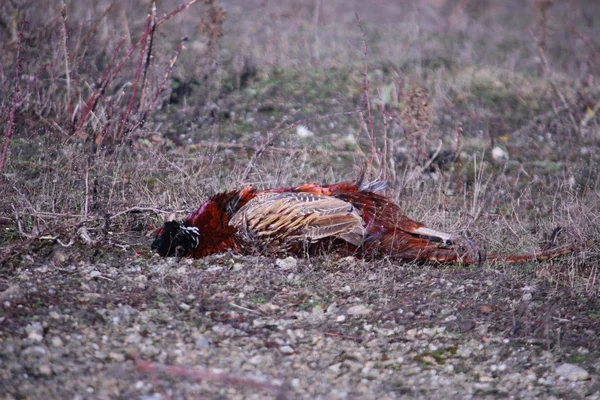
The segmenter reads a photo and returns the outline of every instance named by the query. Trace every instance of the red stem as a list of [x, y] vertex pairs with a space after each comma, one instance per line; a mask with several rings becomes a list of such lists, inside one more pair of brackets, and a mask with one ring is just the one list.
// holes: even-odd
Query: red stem
[[[121, 140], [125, 126], [129, 118], [139, 83], [140, 79], [146, 46], [148, 36], [144, 34], [141, 44], [140, 56], [138, 62], [135, 78], [127, 109], [125, 114], [122, 119], [118, 135], [118, 139]], [[146, 26], [145, 32], [149, 32], [151, 30], [150, 28], [151, 16], [148, 16]]]
[[[105, 89], [99, 88], [93, 93], [88, 100], [87, 104], [88, 106], [86, 112], [75, 133], [78, 133], [81, 129], [90, 112], [94, 109], [97, 103], [93, 101], [101, 90], [105, 90], [118, 74], [123, 66], [140, 44], [147, 39], [148, 36], [160, 25], [187, 8], [200, 1], [207, 2], [211, 0], [192, 0], [187, 3], [181, 5], [174, 10], [157, 21], [155, 25], [146, 29], [136, 43], [134, 43], [112, 73], [103, 86]], [[91, 108], [90, 105], [93, 102], [93, 106]]]

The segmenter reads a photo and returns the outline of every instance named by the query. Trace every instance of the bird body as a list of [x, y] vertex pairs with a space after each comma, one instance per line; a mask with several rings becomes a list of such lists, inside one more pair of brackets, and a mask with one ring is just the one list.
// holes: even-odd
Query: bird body
[[250, 186], [241, 190], [217, 194], [208, 200], [196, 211], [190, 214], [181, 224], [172, 221], [167, 223], [158, 233], [153, 246], [161, 256], [173, 256], [201, 258], [211, 254], [229, 251], [239, 254], [290, 255], [304, 256], [325, 253], [357, 256], [370, 259], [384, 256], [415, 261], [433, 261], [480, 264], [485, 258], [484, 253], [472, 242], [464, 238], [428, 228], [404, 215], [398, 205], [380, 193], [385, 189], [385, 182], [368, 183], [342, 183], [331, 185], [308, 184], [296, 187], [270, 189], [259, 191]]
[[202, 204], [198, 210], [190, 214], [182, 223], [169, 221], [160, 229], [152, 246], [160, 256], [167, 257], [171, 256], [200, 258], [216, 253], [231, 252], [237, 254], [259, 254], [271, 256], [333, 254], [374, 259], [384, 257], [420, 262], [433, 261], [443, 263], [474, 264], [481, 265], [486, 259], [492, 263], [516, 263], [550, 259], [600, 242], [596, 239], [584, 244], [558, 247], [531, 254], [494, 254], [486, 256], [485, 251], [473, 242], [463, 237], [434, 230], [406, 216], [397, 204], [381, 194], [386, 186], [384, 182], [366, 183], [341, 183], [330, 185], [307, 184], [300, 186], [258, 191], [250, 185], [240, 190], [217, 194]]

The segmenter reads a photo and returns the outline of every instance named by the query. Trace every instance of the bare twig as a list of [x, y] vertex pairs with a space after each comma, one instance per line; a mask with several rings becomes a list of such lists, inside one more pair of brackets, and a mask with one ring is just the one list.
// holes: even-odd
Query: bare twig
[[463, 129], [462, 126], [458, 126], [457, 131], [456, 147], [455, 154], [455, 174], [456, 190], [458, 194], [462, 189], [462, 185], [460, 177], [462, 167], [461, 162], [460, 156], [461, 150], [461, 142]]
[[372, 170], [376, 151], [376, 147], [371, 108], [369, 92], [368, 65], [368, 49], [366, 43], [366, 36], [362, 26], [361, 21], [357, 13], [355, 14], [358, 26], [361, 32], [362, 36], [364, 64], [363, 77], [364, 107], [367, 113], [366, 118], [366, 123], [368, 123], [368, 127], [367, 132], [369, 136], [371, 147], [369, 162], [366, 173], [367, 179], [370, 179], [370, 174]]
[[84, 213], [84, 221], [85, 223], [88, 219], [89, 203], [89, 164], [86, 168], [85, 177], [85, 194]]
[[321, 6], [321, 0], [315, 0], [314, 6], [313, 19], [313, 29], [315, 30], [315, 34], [314, 39], [315, 39], [314, 46], [314, 57], [318, 62], [320, 58], [320, 50], [319, 27], [319, 21]]
[[[145, 43], [148, 37], [154, 30], [167, 21], [184, 10], [201, 1], [206, 2], [211, 0], [192, 0], [178, 7], [158, 20], [155, 24], [145, 30], [140, 37], [130, 48], [120, 61], [112, 72], [107, 77], [108, 69], [105, 73], [98, 88], [90, 97], [87, 102], [87, 107], [84, 115], [75, 133], [78, 134], [90, 113], [94, 110], [100, 93], [103, 93], [110, 84], [116, 77], [129, 58], [142, 43]], [[123, 41], [119, 45], [117, 49], [122, 45]]]
[[[294, 154], [300, 152], [306, 152], [310, 154], [340, 155], [349, 156], [356, 155], [357, 153], [364, 157], [364, 155], [358, 147], [356, 151], [342, 150], [317, 149], [313, 148], [283, 148], [271, 146], [262, 150], [266, 152], [268, 151], [289, 154]], [[204, 148], [214, 148], [237, 149], [242, 149], [258, 151], [262, 146], [249, 145], [245, 144], [224, 142], [205, 142], [196, 144], [193, 146]]]
[[569, 106], [563, 106], [558, 108], [539, 115], [534, 118], [528, 123], [512, 133], [511, 136], [516, 136], [520, 135], [525, 134], [530, 130], [537, 124], [554, 116], [561, 112], [569, 109]]
[[175, 210], [162, 210], [157, 208], [149, 207], [132, 207], [109, 216], [109, 219], [113, 219], [125, 214], [139, 213], [146, 212], [153, 212], [159, 214], [184, 213], [190, 212], [188, 210], [179, 209]]
[[242, 183], [246, 181], [255, 163], [266, 150], [284, 133], [298, 126], [309, 122], [327, 117], [342, 115], [347, 115], [356, 114], [355, 110], [350, 112], [346, 112], [323, 115], [299, 120], [278, 131], [279, 128], [285, 120], [280, 121], [274, 128], [267, 133], [267, 141], [257, 149], [240, 177], [239, 181]]
[[168, 376], [187, 377], [196, 379], [245, 387], [255, 389], [269, 391], [281, 396], [284, 389], [282, 386], [260, 381], [254, 379], [241, 377], [230, 374], [222, 373], [214, 373], [207, 370], [196, 367], [194, 368], [169, 365], [148, 362], [141, 359], [137, 353], [132, 353], [131, 355], [135, 362], [136, 367], [138, 370], [151, 376], [155, 376], [161, 372]]
[[[148, 35], [143, 37], [141, 43], [140, 56], [139, 58], [134, 81], [130, 96], [129, 102], [125, 113], [121, 120], [121, 123], [117, 137], [118, 140], [122, 140], [125, 127], [129, 119], [135, 98], [139, 84], [140, 79], [142, 70]], [[154, 25], [152, 25], [151, 16], [152, 15], [148, 15], [146, 23], [146, 27], [145, 31], [149, 32], [149, 36], [154, 30]], [[145, 77], [145, 71], [144, 74]]]
[[554, 78], [553, 72], [551, 68], [547, 58], [544, 50], [540, 43], [531, 30], [530, 34], [538, 46], [538, 51], [546, 69], [551, 85], [561, 101], [564, 106], [568, 112], [569, 117], [577, 133], [581, 134], [579, 127], [568, 103], [565, 97], [558, 87]]
[[263, 315], [262, 313], [256, 310], [251, 309], [238, 305], [234, 303], [230, 302], [229, 304], [231, 307], [239, 309], [256, 315]]
[[567, 23], [567, 26], [571, 32], [581, 39], [592, 52], [594, 56], [594, 58], [600, 60], [600, 49], [587, 37], [582, 34], [574, 27], [569, 23]]
[[63, 40], [62, 42], [63, 46], [66, 79], [67, 89], [67, 104], [71, 104], [70, 100], [71, 88], [70, 76], [69, 61], [67, 46], [67, 33], [66, 29], [67, 13], [66, 3], [63, 1], [61, 13], [62, 18], [61, 31], [62, 36]]
[[171, 60], [168, 67], [163, 79], [158, 88], [151, 103], [143, 112], [138, 124], [135, 128], [140, 128], [144, 125], [148, 115], [154, 108], [160, 96], [164, 90], [168, 79], [171, 74], [175, 64], [178, 58], [181, 53], [185, 48], [185, 43], [188, 39], [184, 36], [178, 46], [177, 50], [175, 54]]
[[[75, 136], [80, 136], [81, 138], [80, 132], [90, 114], [95, 108], [100, 98], [106, 89], [108, 85], [109, 75], [112, 69], [113, 65], [120, 50], [126, 39], [122, 39], [115, 49], [112, 57], [109, 63], [107, 68], [104, 73], [96, 90], [91, 94], [86, 102], [86, 109], [80, 121], [78, 126], [75, 130], [73, 134]], [[99, 138], [94, 138], [95, 141], [98, 145]], [[76, 115], [73, 115], [72, 120], [75, 121]]]
[[383, 149], [380, 168], [382, 168], [382, 175], [383, 181], [387, 179], [388, 150], [387, 129], [388, 116], [385, 107], [380, 89], [378, 89], [378, 95], [380, 99], [381, 103], [380, 110], [382, 115], [383, 129]]
[[138, 111], [140, 112], [144, 109], [144, 105], [146, 96], [146, 92], [148, 84], [147, 79], [147, 75], [150, 64], [153, 47], [155, 28], [156, 30], [156, 18], [157, 12], [156, 1], [153, 1], [150, 19], [151, 26], [150, 39], [146, 56], [146, 59], [142, 81], [142, 87], [141, 94]]
[[23, 35], [23, 29], [27, 22], [24, 19], [20, 24], [16, 51], [15, 66], [15, 83], [13, 96], [9, 113], [9, 119], [7, 127], [4, 133], [4, 142], [2, 152], [0, 158], [0, 173], [5, 165], [9, 145], [13, 130], [16, 111], [21, 102], [29, 92], [38, 79], [40, 74], [48, 68], [49, 64], [44, 64], [38, 71], [32, 80], [30, 81], [25, 90], [21, 90], [20, 85], [20, 72], [21, 50]]

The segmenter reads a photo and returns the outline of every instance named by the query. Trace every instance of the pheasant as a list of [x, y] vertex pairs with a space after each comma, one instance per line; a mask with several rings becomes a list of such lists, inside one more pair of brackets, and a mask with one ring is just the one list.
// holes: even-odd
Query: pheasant
[[[404, 215], [399, 206], [380, 193], [386, 188], [385, 182], [328, 184], [327, 185], [307, 184], [301, 186], [258, 191], [250, 185], [240, 190], [217, 194], [202, 204], [198, 210], [190, 214], [183, 222], [169, 221], [158, 231], [152, 246], [161, 257], [187, 257], [200, 258], [217, 253], [230, 252], [243, 255], [259, 254], [273, 256], [295, 255], [300, 256], [335, 253], [341, 256], [351, 255], [368, 259], [387, 257], [409, 261], [472, 264], [481, 265], [486, 259], [486, 252], [475, 243], [467, 238], [434, 230]], [[571, 246], [528, 255], [491, 255], [487, 258], [494, 262], [501, 260], [511, 263], [547, 259], [573, 251]]]

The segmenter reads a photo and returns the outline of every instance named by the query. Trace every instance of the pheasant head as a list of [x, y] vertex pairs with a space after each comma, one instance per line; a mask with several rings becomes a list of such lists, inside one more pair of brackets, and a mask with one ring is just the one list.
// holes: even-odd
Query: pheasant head
[[165, 223], [163, 227], [157, 233], [156, 238], [152, 244], [152, 249], [156, 250], [159, 255], [163, 257], [170, 257], [174, 256], [179, 257], [185, 257], [191, 255], [194, 250], [198, 245], [200, 236], [198, 228], [191, 226], [187, 226], [175, 221], [170, 221]]

